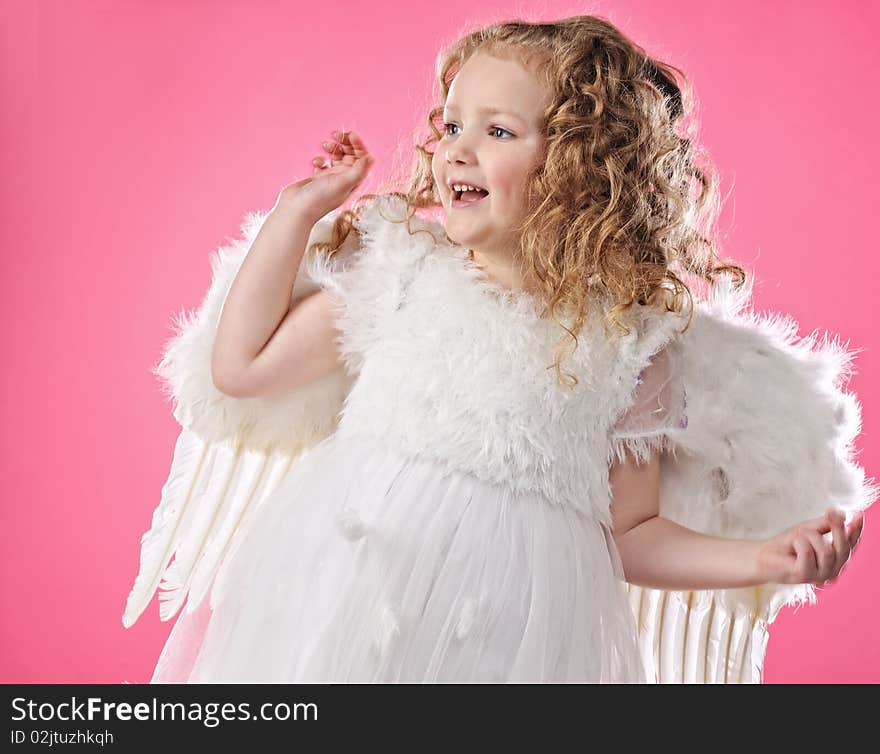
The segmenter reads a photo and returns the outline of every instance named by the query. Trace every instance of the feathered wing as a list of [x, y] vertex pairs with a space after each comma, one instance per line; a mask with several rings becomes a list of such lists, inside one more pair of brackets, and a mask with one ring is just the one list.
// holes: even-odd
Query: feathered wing
[[[174, 400], [173, 414], [182, 427], [175, 446], [171, 467], [148, 531], [142, 536], [139, 571], [127, 601], [122, 621], [126, 628], [134, 624], [159, 588], [160, 617], [164, 622], [175, 615], [189, 594], [186, 611], [191, 612], [199, 605], [224, 559], [229, 556], [256, 507], [277, 485], [302, 453], [330, 435], [336, 427], [338, 416], [356, 374], [349, 363], [315, 381], [293, 391], [257, 398], [236, 398], [220, 393], [213, 384], [210, 365], [213, 342], [225, 298], [268, 213], [250, 212], [241, 226], [242, 237], [212, 254], [212, 283], [200, 307], [192, 314], [184, 313], [174, 324], [176, 331], [154, 371], [163, 381], [163, 391]], [[292, 292], [291, 304], [324, 287], [338, 292], [350, 257], [359, 249], [354, 231], [332, 258], [324, 254], [305, 254]], [[334, 210], [316, 223], [307, 242], [329, 241], [332, 225], [340, 210]]]
[[[669, 451], [661, 461], [660, 513], [665, 517], [704, 534], [742, 539], [767, 539], [805, 520], [821, 516], [830, 506], [842, 509], [849, 517], [873, 503], [880, 490], [855, 461], [853, 444], [861, 428], [861, 407], [855, 396], [845, 391], [855, 354], [837, 340], [814, 333], [804, 339], [797, 336], [797, 323], [788, 317], [747, 312], [752, 292], [748, 285], [737, 291], [726, 276], [698, 306], [689, 329], [668, 344], [661, 367], [652, 373], [666, 375], [636, 388], [634, 405], [616, 426], [612, 444], [618, 458], [625, 448], [641, 459], [660, 447]], [[761, 682], [768, 630], [783, 605], [816, 602], [814, 586], [765, 584], [749, 588], [695, 591], [668, 591], [626, 585], [638, 626], [646, 673], [660, 682]]]

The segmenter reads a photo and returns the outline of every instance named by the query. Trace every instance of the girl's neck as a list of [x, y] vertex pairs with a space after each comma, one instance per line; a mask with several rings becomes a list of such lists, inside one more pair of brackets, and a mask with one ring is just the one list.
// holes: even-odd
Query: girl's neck
[[496, 284], [508, 289], [519, 292], [536, 293], [538, 289], [533, 285], [529, 285], [519, 266], [516, 262], [500, 262], [490, 256], [468, 249], [468, 257], [487, 279]]

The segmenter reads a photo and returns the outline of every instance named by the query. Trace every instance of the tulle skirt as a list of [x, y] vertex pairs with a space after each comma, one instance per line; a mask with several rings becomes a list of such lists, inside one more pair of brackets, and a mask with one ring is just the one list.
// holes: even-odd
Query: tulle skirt
[[620, 561], [612, 538], [603, 526], [584, 513], [553, 503], [539, 493], [521, 493], [462, 472], [445, 470], [434, 460], [406, 454], [366, 438], [342, 438], [338, 433], [306, 452], [255, 512], [238, 545], [217, 576], [212, 603], [206, 597], [194, 612], [182, 611], [157, 663], [152, 683], [245, 683], [500, 682], [644, 682], [633, 613], [627, 598]]

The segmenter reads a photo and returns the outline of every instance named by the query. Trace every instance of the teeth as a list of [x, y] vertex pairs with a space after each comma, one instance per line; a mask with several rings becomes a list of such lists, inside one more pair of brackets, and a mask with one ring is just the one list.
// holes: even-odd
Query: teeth
[[452, 187], [455, 191], [478, 191], [482, 189], [465, 184], [453, 184]]

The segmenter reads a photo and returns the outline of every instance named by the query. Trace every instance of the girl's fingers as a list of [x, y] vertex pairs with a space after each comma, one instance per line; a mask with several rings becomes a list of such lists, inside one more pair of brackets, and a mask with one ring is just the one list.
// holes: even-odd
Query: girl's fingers
[[[332, 131], [335, 141], [323, 141], [321, 145], [326, 155], [312, 158], [312, 176], [339, 174], [346, 174], [350, 179], [360, 181], [373, 163], [373, 158], [366, 150], [359, 136], [353, 132]], [[354, 168], [354, 172], [349, 172], [350, 168]]]
[[354, 148], [351, 142], [350, 136], [350, 132], [332, 131], [333, 137], [340, 145], [340, 147], [348, 151], [353, 151]]
[[847, 535], [848, 540], [851, 548], [853, 548], [858, 544], [863, 530], [864, 522], [864, 512], [860, 511], [856, 516], [851, 523], [851, 528]]
[[835, 559], [834, 569], [834, 573], [837, 574], [849, 558], [850, 550], [850, 546], [847, 540], [844, 525], [845, 520], [842, 514], [835, 514], [832, 529], [833, 546]]
[[359, 137], [353, 132], [345, 132], [333, 131], [336, 142], [322, 141], [322, 147], [331, 157], [333, 166], [340, 164], [347, 166], [355, 165], [358, 161], [370, 157]]
[[349, 132], [349, 140], [353, 147], [357, 151], [365, 151], [365, 146], [360, 136], [355, 132]]
[[341, 158], [346, 152], [346, 148], [336, 142], [322, 141], [322, 147], [326, 152], [332, 156]]
[[352, 131], [342, 132], [334, 130], [333, 135], [342, 143], [350, 146], [354, 154], [359, 157], [365, 155], [368, 151], [366, 146], [361, 138], [356, 132]]
[[326, 141], [321, 144], [327, 149], [328, 147], [335, 148], [335, 151], [339, 154], [354, 154], [355, 149], [353, 145], [347, 141], [343, 141], [336, 139], [333, 141]]
[[812, 547], [806, 540], [800, 537], [795, 537], [792, 542], [792, 546], [796, 554], [796, 558], [792, 570], [792, 574], [797, 583], [804, 583], [810, 580], [815, 572], [816, 568], [816, 562]]
[[817, 568], [817, 580], [825, 582], [830, 577], [834, 564], [834, 551], [830, 543], [825, 540], [823, 536], [816, 531], [807, 529], [804, 533], [813, 549], [815, 553]]

